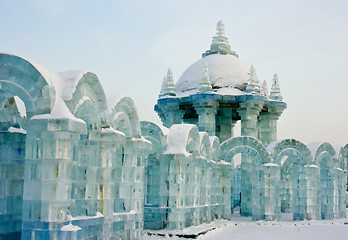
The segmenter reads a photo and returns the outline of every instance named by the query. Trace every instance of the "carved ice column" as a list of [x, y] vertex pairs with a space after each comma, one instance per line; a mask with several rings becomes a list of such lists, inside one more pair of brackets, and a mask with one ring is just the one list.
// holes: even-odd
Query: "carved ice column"
[[241, 117], [241, 135], [244, 136], [250, 136], [255, 138], [258, 139], [258, 127], [257, 129], [258, 118], [259, 114], [262, 109], [264, 103], [260, 101], [248, 100], [247, 101], [240, 103], [240, 108], [238, 109], [237, 110], [239, 114]]
[[[27, 131], [25, 169], [24, 178], [22, 228], [22, 240], [42, 238], [43, 239], [63, 239], [59, 230], [70, 220], [69, 215], [70, 215], [72, 180], [72, 164], [77, 161], [80, 135], [86, 133], [86, 125], [82, 122], [67, 118], [62, 119], [33, 119], [29, 121]], [[80, 238], [77, 231], [72, 234], [78, 234], [70, 237]]]
[[162, 98], [158, 99], [157, 104], [156, 106], [155, 104], [155, 110], [158, 114], [164, 126], [169, 128], [174, 124], [181, 124], [182, 122], [182, 117], [183, 113], [181, 109], [179, 109], [179, 99], [177, 98], [173, 97], [171, 98]]
[[277, 122], [279, 118], [282, 113], [286, 108], [286, 103], [282, 102], [278, 102], [272, 101], [271, 100], [269, 108], [268, 106], [268, 112], [261, 112], [259, 116], [258, 124], [259, 132], [259, 138], [265, 147], [266, 146], [272, 142], [277, 140]]
[[122, 133], [110, 127], [111, 128], [103, 128], [101, 131], [100, 141], [101, 155], [101, 162], [99, 172], [100, 172], [98, 189], [100, 192], [99, 206], [103, 215], [104, 215], [106, 220], [103, 224], [103, 237], [107, 238], [111, 238], [115, 234], [114, 232], [113, 225], [115, 221], [114, 216], [115, 200], [117, 201], [119, 199], [115, 199], [115, 191], [117, 188], [117, 180], [120, 176], [118, 169], [119, 165], [117, 157], [117, 153], [125, 141], [125, 135]]
[[220, 108], [220, 113], [221, 115], [219, 117], [220, 120], [217, 127], [219, 128], [219, 132], [216, 133], [218, 136], [221, 142], [222, 142], [234, 136], [234, 127], [237, 121], [232, 119], [233, 115], [233, 112], [231, 107], [222, 107], [224, 108]]
[[213, 94], [198, 94], [193, 96], [192, 95], [193, 101], [193, 105], [198, 115], [198, 125], [199, 131], [203, 131], [207, 132], [210, 136], [215, 136], [216, 124], [216, 119], [215, 121], [217, 110], [218, 104], [215, 100], [215, 95]]

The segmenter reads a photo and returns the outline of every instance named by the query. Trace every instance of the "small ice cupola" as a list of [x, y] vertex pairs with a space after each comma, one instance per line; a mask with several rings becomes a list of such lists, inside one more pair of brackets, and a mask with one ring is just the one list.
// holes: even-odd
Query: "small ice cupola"
[[216, 31], [216, 36], [213, 37], [212, 43], [209, 50], [202, 54], [202, 57], [204, 57], [208, 56], [212, 54], [220, 54], [225, 55], [229, 54], [238, 57], [238, 55], [233, 51], [232, 51], [228, 41], [228, 39], [229, 38], [225, 37], [225, 26], [223, 22], [221, 21], [220, 20], [217, 24]]

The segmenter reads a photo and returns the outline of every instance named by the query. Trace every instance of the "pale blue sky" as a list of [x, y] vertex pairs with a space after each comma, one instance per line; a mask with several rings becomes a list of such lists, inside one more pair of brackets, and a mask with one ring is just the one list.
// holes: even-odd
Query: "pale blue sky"
[[278, 74], [283, 96], [289, 107], [280, 118], [278, 130], [280, 138], [295, 138], [306, 143], [314, 141], [327, 141], [335, 145], [343, 145], [348, 143], [348, 79], [346, 68], [348, 68], [348, 1], [330, 0], [247, 1], [219, 0], [212, 1], [167, 0], [163, 1], [147, 0], [117, 0], [113, 1], [63, 0], [56, 1], [40, 0], [0, 0], [0, 51], [19, 55], [34, 60], [53, 72], [75, 69], [89, 70], [97, 74], [107, 94], [130, 95], [136, 103], [141, 119], [159, 121], [153, 109], [165, 72], [171, 67], [176, 81], [187, 67], [200, 58], [203, 52], [208, 49], [218, 21], [223, 20], [226, 25], [226, 34], [233, 49], [246, 64], [255, 66], [259, 79], [267, 81], [270, 89], [273, 72]]

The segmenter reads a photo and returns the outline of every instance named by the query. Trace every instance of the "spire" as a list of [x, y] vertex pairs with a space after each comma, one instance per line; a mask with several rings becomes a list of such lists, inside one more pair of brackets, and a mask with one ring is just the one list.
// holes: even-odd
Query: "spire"
[[176, 96], [175, 89], [175, 87], [173, 79], [173, 75], [170, 68], [169, 68], [167, 72], [167, 76], [164, 77], [163, 80], [159, 97], [162, 98], [170, 96]]
[[246, 91], [246, 92], [256, 94], [260, 94], [262, 90], [262, 87], [260, 82], [257, 77], [256, 71], [254, 66], [252, 65], [250, 68], [249, 74], [249, 78], [247, 82]]
[[263, 83], [263, 87], [262, 85], [263, 89], [264, 96], [268, 98], [269, 96], [268, 88], [267, 83], [265, 80]]
[[283, 99], [283, 97], [281, 96], [279, 83], [277, 74], [275, 73], [273, 78], [273, 82], [270, 94], [270, 97], [269, 98], [273, 100], [282, 101]]
[[229, 54], [238, 57], [238, 55], [233, 51], [232, 51], [230, 46], [228, 42], [228, 38], [226, 37], [225, 36], [225, 26], [223, 22], [221, 21], [220, 20], [217, 24], [216, 29], [216, 36], [213, 37], [213, 40], [209, 50], [202, 54], [202, 57], [205, 57], [214, 54], [220, 54], [225, 55]]
[[209, 79], [208, 65], [207, 62], [205, 62], [203, 67], [204, 67], [203, 71], [201, 84], [198, 91], [200, 92], [198, 93], [208, 93], [212, 92], [212, 87], [210, 82]]
[[225, 28], [224, 24], [221, 20], [217, 23], [217, 27], [216, 31], [217, 37], [225, 37]]

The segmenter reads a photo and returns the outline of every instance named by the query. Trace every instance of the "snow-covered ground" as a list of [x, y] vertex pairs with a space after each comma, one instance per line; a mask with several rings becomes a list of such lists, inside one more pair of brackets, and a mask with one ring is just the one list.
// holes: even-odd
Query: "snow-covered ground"
[[[193, 227], [177, 232], [180, 234], [185, 234], [196, 233], [206, 229], [217, 228], [214, 230], [208, 231], [207, 233], [198, 237], [199, 240], [227, 240], [231, 239], [236, 240], [264, 240], [300, 240], [304, 239], [309, 240], [348, 240], [348, 218], [343, 219], [327, 220], [297, 221], [292, 221], [290, 215], [283, 214], [281, 221], [268, 222], [264, 221], [252, 221], [250, 218], [233, 215], [229, 221], [225, 220], [214, 221], [213, 223], [201, 226]], [[169, 239], [176, 240], [185, 238], [173, 237], [168, 236], [175, 231], [160, 231], [160, 232], [168, 235], [164, 237], [144, 235], [144, 240], [158, 240]]]

